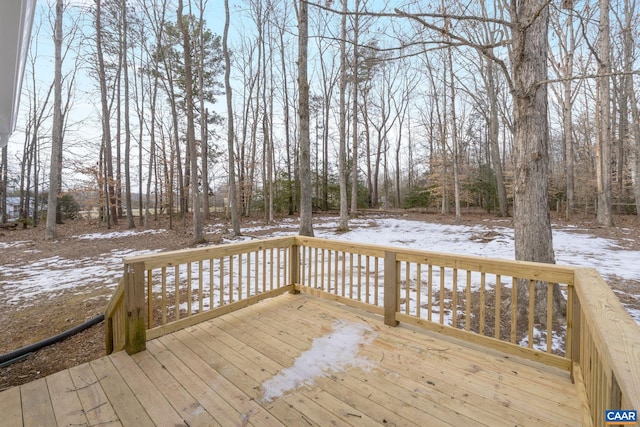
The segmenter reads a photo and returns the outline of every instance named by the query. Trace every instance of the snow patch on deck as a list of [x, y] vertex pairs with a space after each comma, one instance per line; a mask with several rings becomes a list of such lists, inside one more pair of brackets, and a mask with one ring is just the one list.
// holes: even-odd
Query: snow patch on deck
[[333, 323], [333, 333], [314, 339], [311, 348], [296, 358], [293, 366], [281, 370], [278, 374], [267, 380], [262, 384], [263, 396], [262, 401], [269, 402], [282, 396], [287, 392], [306, 385], [313, 385], [316, 378], [320, 377], [332, 372], [339, 372], [351, 367], [359, 367], [367, 370], [371, 365], [371, 361], [358, 355], [361, 346], [367, 345], [373, 341], [377, 335], [373, 331], [368, 325], [339, 320]]

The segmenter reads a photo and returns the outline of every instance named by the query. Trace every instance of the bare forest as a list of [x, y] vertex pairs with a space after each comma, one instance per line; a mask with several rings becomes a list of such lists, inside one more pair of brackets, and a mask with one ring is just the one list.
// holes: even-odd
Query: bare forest
[[[300, 235], [343, 236], [368, 227], [366, 243], [387, 232], [395, 244], [436, 246], [436, 250], [451, 249], [442, 243], [452, 235], [456, 250], [468, 252], [474, 241], [481, 256], [505, 256], [495, 248], [505, 244], [518, 260], [579, 265], [576, 238], [584, 233], [585, 263], [597, 267], [629, 311], [638, 319], [640, 300], [633, 256], [640, 245], [640, 118], [637, 89], [640, 84], [640, 3], [636, 0], [352, 1], [208, 0], [43, 0], [38, 3], [27, 62], [17, 128], [0, 158], [0, 232], [5, 282], [0, 281], [5, 309], [0, 316], [8, 337], [2, 352], [62, 329], [88, 315], [102, 312], [122, 271], [122, 258], [133, 251], [159, 251], [228, 241], [244, 233], [250, 239], [296, 229]], [[0, 390], [104, 354], [103, 332], [96, 329], [3, 373]], [[530, 292], [536, 292], [535, 323], [544, 324], [547, 295], [553, 296], [553, 312], [567, 309], [559, 287], [532, 282], [517, 289], [518, 316], [525, 316]], [[410, 217], [423, 225], [426, 211], [444, 232], [406, 222], [386, 222], [385, 215]], [[32, 304], [29, 299], [48, 289], [43, 283], [44, 270], [55, 274], [47, 304]], [[13, 303], [9, 291], [27, 283]], [[64, 269], [69, 259], [75, 274]]]
[[554, 263], [549, 211], [568, 219], [575, 215], [593, 215], [598, 225], [612, 227], [614, 214], [640, 215], [640, 119], [637, 96], [638, 74], [639, 6], [635, 0], [377, 2], [372, 0], [332, 2], [169, 0], [49, 0], [38, 7], [25, 79], [18, 130], [2, 154], [0, 189], [0, 220], [30, 227], [46, 222], [46, 239], [56, 239], [56, 222], [82, 214], [104, 229], [125, 221], [128, 228], [147, 227], [161, 215], [171, 226], [188, 218], [195, 242], [203, 240], [202, 225], [212, 212], [224, 212], [231, 221], [232, 234], [240, 234], [239, 217], [263, 217], [268, 224], [279, 215], [300, 215], [300, 234], [312, 234], [312, 211], [340, 212], [340, 229], [347, 229], [354, 214], [363, 209], [419, 208], [462, 218], [467, 207], [514, 218], [516, 258]]

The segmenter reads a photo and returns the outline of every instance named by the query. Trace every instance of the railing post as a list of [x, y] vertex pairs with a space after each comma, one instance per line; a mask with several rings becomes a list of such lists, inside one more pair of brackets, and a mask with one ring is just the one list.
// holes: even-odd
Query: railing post
[[145, 301], [145, 272], [144, 263], [136, 263], [132, 265], [127, 265], [127, 269], [125, 282], [124, 299], [126, 317], [125, 326], [125, 331], [126, 341], [125, 348], [128, 354], [132, 354], [137, 353], [146, 349]]
[[384, 324], [391, 326], [397, 326], [399, 322], [396, 319], [396, 313], [399, 308], [399, 289], [397, 281], [397, 271], [396, 253], [386, 251], [384, 259]]
[[[299, 284], [300, 258], [299, 253], [299, 246], [296, 244], [294, 244], [289, 247], [290, 254], [289, 259], [289, 272], [290, 284], [294, 285]], [[299, 291], [294, 290], [290, 293], [299, 293]]]
[[567, 328], [570, 332], [567, 345], [567, 357], [575, 363], [580, 363], [581, 355], [581, 341], [580, 337], [581, 333], [581, 305], [576, 291], [574, 287], [580, 285], [576, 283], [573, 288], [570, 285], [568, 295], [569, 303], [567, 309]]

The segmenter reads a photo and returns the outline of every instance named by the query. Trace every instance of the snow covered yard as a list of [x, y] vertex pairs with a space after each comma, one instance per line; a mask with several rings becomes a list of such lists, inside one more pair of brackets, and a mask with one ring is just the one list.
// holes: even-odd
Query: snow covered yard
[[[75, 235], [70, 241], [100, 242], [107, 245], [111, 240], [120, 247], [92, 256], [84, 256], [74, 259], [56, 255], [38, 258], [39, 250], [29, 241], [0, 242], [0, 251], [24, 252], [32, 262], [0, 262], [0, 303], [27, 307], [38, 297], [50, 297], [66, 292], [91, 294], [101, 288], [110, 291], [114, 289], [122, 273], [122, 258], [155, 252], [163, 249], [134, 249], [125, 247], [128, 238], [139, 237], [145, 234], [155, 234], [162, 239], [171, 235], [167, 230], [156, 230], [95, 233]], [[466, 225], [443, 224], [381, 215], [373, 215], [349, 221], [351, 232], [336, 233], [337, 220], [324, 218], [315, 224], [315, 237], [449, 253], [482, 256], [506, 259], [514, 259], [513, 229], [508, 226], [509, 220], [486, 219], [481, 223]], [[631, 283], [622, 289], [614, 289], [631, 315], [640, 325], [640, 251], [626, 248], [617, 241], [596, 236], [575, 226], [554, 227], [553, 238], [557, 264], [595, 267], [606, 280]], [[255, 222], [243, 227], [244, 239], [250, 239], [257, 234], [262, 238], [297, 234], [298, 224], [297, 219], [285, 218], [276, 224], [267, 226]], [[637, 230], [621, 229], [629, 241], [640, 241]], [[211, 225], [207, 228], [207, 236], [223, 234], [223, 227]]]
[[[0, 352], [9, 351], [61, 332], [102, 312], [122, 275], [124, 257], [190, 247], [191, 238], [189, 224], [174, 224], [174, 230], [168, 230], [159, 223], [154, 230], [124, 230], [124, 224], [112, 230], [100, 230], [88, 223], [70, 222], [62, 227], [61, 240], [54, 242], [43, 241], [43, 229], [16, 230], [0, 233], [0, 303], [4, 307], [0, 314], [0, 322], [7, 338], [0, 344]], [[349, 221], [351, 232], [336, 233], [337, 217], [319, 215], [313, 218], [316, 237], [347, 241], [507, 259], [513, 259], [513, 231], [509, 226], [510, 222], [486, 215], [476, 215], [460, 225], [451, 224], [448, 217], [412, 213], [407, 215], [369, 214]], [[637, 227], [606, 229], [591, 229], [589, 223], [576, 222], [580, 225], [555, 225], [554, 244], [557, 263], [595, 267], [606, 279], [635, 320], [640, 324], [640, 235]], [[26, 360], [0, 371], [0, 390], [9, 386], [23, 383], [104, 355], [104, 331], [100, 325], [75, 337], [39, 352]], [[233, 241], [249, 240], [298, 234], [298, 220], [285, 217], [274, 224], [266, 226], [260, 221], [246, 222], [242, 228], [243, 236]], [[206, 237], [210, 245], [227, 242], [227, 224], [211, 222], [206, 228]], [[442, 314], [444, 322], [451, 322], [453, 315], [448, 299], [451, 293], [447, 287], [442, 309], [438, 301], [432, 301], [431, 310], [435, 322]], [[416, 308], [416, 276], [410, 276], [411, 293], [408, 299], [411, 309]], [[487, 299], [491, 296], [492, 279], [487, 275]], [[534, 335], [536, 346], [543, 345], [546, 337]], [[434, 269], [434, 283], [438, 283], [439, 269]], [[254, 279], [257, 264], [250, 267]], [[422, 298], [421, 308], [426, 309], [426, 298]], [[450, 272], [444, 273], [448, 286]], [[426, 287], [422, 276], [422, 294]], [[192, 310], [200, 309], [195, 303]]]

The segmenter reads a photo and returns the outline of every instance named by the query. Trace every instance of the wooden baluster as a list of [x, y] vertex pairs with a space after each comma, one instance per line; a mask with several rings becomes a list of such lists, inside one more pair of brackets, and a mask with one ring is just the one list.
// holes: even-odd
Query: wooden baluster
[[175, 320], [179, 320], [180, 318], [180, 269], [179, 264], [175, 266], [174, 270], [175, 290]]
[[240, 301], [243, 299], [242, 295], [243, 291], [242, 270], [242, 263], [243, 255], [241, 252], [239, 255], [238, 253], [237, 274], [237, 278], [238, 282], [237, 287], [237, 300]]
[[452, 325], [454, 328], [458, 328], [457, 309], [457, 289], [458, 273], [458, 269], [454, 267], [453, 271], [452, 296]]
[[270, 252], [270, 284], [269, 289], [272, 290], [274, 289], [274, 271], [276, 267], [274, 265], [274, 255], [273, 257], [274, 250], [272, 247], [269, 252]]
[[357, 273], [357, 295], [358, 301], [362, 301], [362, 277], [361, 258], [361, 254], [358, 254], [357, 260], [358, 264]]
[[233, 303], [234, 301], [234, 279], [233, 275], [234, 273], [233, 262], [234, 256], [232, 255], [228, 257], [229, 263], [229, 303]]
[[259, 294], [259, 251], [256, 250], [254, 253], [254, 288], [255, 294]]
[[279, 288], [283, 286], [284, 282], [281, 281], [282, 268], [281, 259], [281, 248], [276, 248], [276, 288]]
[[350, 288], [349, 294], [349, 298], [353, 300], [354, 276], [354, 254], [351, 252], [349, 255], [350, 260], [349, 265], [350, 263], [349, 274], [349, 290]]
[[547, 342], [546, 350], [549, 354], [552, 352], [553, 330], [553, 290], [554, 284], [548, 282], [547, 285]]
[[315, 248], [314, 249], [314, 277], [314, 288], [318, 289], [318, 255], [319, 251], [317, 247]]
[[161, 276], [162, 298], [161, 302], [162, 322], [163, 325], [167, 323], [167, 291], [166, 287], [167, 283], [167, 274], [166, 267], [162, 267], [161, 272]]
[[322, 257], [321, 264], [321, 270], [320, 268], [321, 275], [320, 280], [321, 286], [321, 290], [325, 292], [325, 285], [326, 287], [325, 279], [326, 249], [323, 248], [321, 252]]
[[410, 262], [406, 262], [405, 265], [405, 279], [406, 283], [405, 294], [405, 312], [408, 316], [410, 313]]
[[221, 306], [225, 305], [224, 296], [224, 257], [223, 259], [222, 257], [218, 259], [219, 265], [220, 287], [220, 297], [219, 306]]
[[466, 274], [466, 296], [465, 319], [465, 330], [470, 331], [471, 327], [470, 321], [471, 309], [471, 271], [467, 269]]
[[[267, 267], [267, 263], [266, 248], [263, 248], [262, 253], [262, 292], [266, 292], [267, 281], [266, 279], [267, 275], [266, 271]], [[303, 269], [302, 279], [302, 283], [304, 283], [304, 271]], [[305, 248], [303, 246], [303, 260], [304, 258], [304, 250]]]
[[500, 339], [501, 317], [501, 276], [496, 274], [495, 295], [495, 315], [494, 313], [495, 320], [494, 327], [495, 331], [494, 332], [494, 336], [496, 339]]
[[153, 328], [153, 293], [152, 284], [153, 286], [152, 277], [152, 270], [146, 270], [147, 298], [147, 328], [149, 329]]
[[367, 255], [365, 258], [366, 262], [365, 271], [365, 288], [366, 290], [365, 301], [368, 305], [370, 302], [370, 271], [370, 256]]
[[483, 271], [481, 274], [480, 297], [479, 306], [480, 312], [480, 316], [479, 323], [480, 321], [479, 330], [479, 335], [485, 335], [485, 324], [486, 312], [485, 308], [486, 302], [486, 275]]
[[518, 306], [517, 291], [518, 284], [517, 278], [513, 277], [512, 280], [511, 303], [511, 324], [510, 339], [511, 343], [516, 343], [517, 320], [517, 304]]
[[432, 321], [432, 315], [433, 293], [433, 265], [429, 264], [428, 267], [428, 290], [427, 294], [428, 298], [427, 317], [428, 321]]
[[251, 252], [246, 253], [246, 268], [247, 288], [247, 295], [248, 297], [252, 295], [251, 290]]
[[534, 333], [534, 323], [535, 301], [535, 282], [532, 278], [529, 281], [529, 305], [528, 312], [529, 310], [528, 317], [528, 336], [529, 334], [528, 343], [528, 347], [533, 349]]
[[203, 272], [203, 262], [201, 259], [198, 263], [198, 272], [199, 292], [198, 290], [199, 296], [198, 300], [199, 306], [199, 313], [203, 313], [203, 300], [204, 294], [203, 289], [204, 291]]
[[378, 306], [379, 302], [379, 266], [380, 258], [376, 257], [375, 259], [374, 257], [375, 262], [374, 271], [374, 286], [375, 290], [374, 297], [374, 305]]
[[346, 284], [345, 286], [346, 276], [346, 255], [343, 251], [342, 254], [342, 268], [341, 275], [342, 281], [341, 286], [342, 290], [341, 295], [345, 297]]
[[334, 269], [333, 282], [334, 293], [338, 296], [338, 261], [339, 256], [338, 251], [335, 251], [335, 260], [336, 260]]
[[187, 317], [191, 316], [192, 308], [192, 263], [188, 262], [190, 263], [187, 263]]
[[214, 261], [213, 259], [209, 259], [209, 296], [210, 302], [209, 309], [212, 310], [214, 309], [215, 300], [214, 293], [215, 289], [214, 284]]
[[444, 308], [445, 286], [445, 267], [441, 265], [440, 270], [440, 280], [439, 303], [439, 323], [444, 325]]

